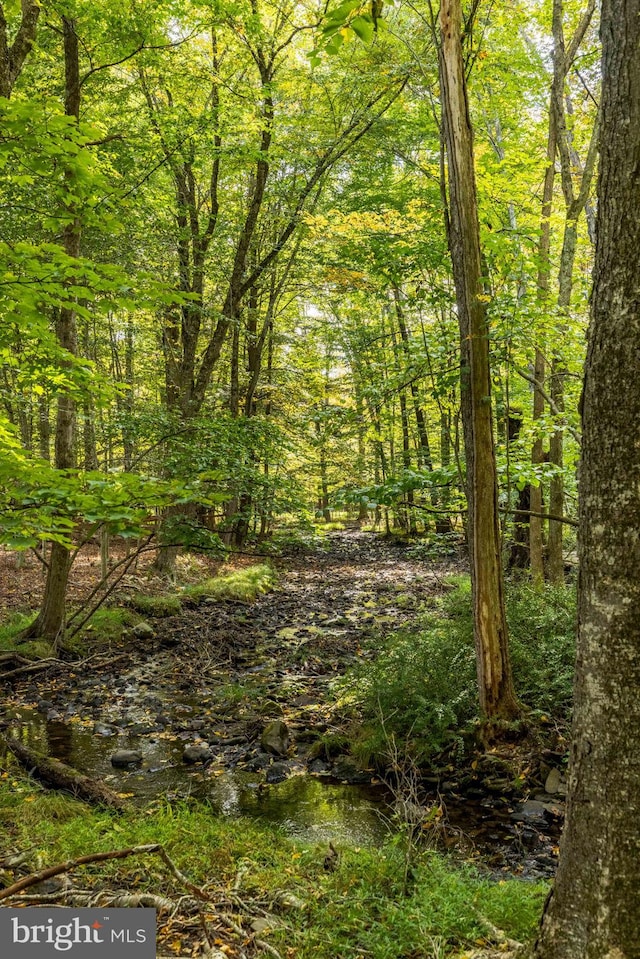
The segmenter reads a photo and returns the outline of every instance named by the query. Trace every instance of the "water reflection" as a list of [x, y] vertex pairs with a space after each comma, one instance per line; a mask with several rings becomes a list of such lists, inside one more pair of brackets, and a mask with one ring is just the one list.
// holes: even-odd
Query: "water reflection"
[[[265, 785], [261, 775], [242, 770], [200, 766], [188, 767], [182, 761], [183, 742], [152, 736], [136, 736], [123, 733], [108, 738], [94, 734], [91, 728], [76, 722], [48, 721], [35, 710], [22, 708], [6, 714], [21, 723], [12, 731], [27, 745], [70, 764], [82, 772], [105, 783], [120, 792], [132, 793], [134, 799], [147, 800], [163, 795], [175, 798], [195, 797], [203, 800], [219, 815], [229, 817], [247, 816], [281, 826], [290, 835], [312, 842], [334, 840], [355, 845], [377, 845], [390, 834], [385, 814], [388, 810], [383, 793], [370, 787], [350, 786], [318, 780], [308, 775], [297, 775], [279, 784]], [[135, 748], [143, 753], [143, 766], [131, 769], [113, 769], [110, 756], [119, 748]]]

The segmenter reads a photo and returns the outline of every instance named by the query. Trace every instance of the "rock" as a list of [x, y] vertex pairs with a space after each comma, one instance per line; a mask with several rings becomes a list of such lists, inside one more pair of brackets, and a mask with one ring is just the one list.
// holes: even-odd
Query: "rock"
[[296, 697], [293, 701], [296, 706], [300, 707], [304, 707], [318, 704], [318, 695], [302, 694]]
[[511, 814], [511, 818], [513, 821], [526, 823], [530, 825], [546, 825], [547, 821], [547, 815], [546, 817], [547, 808], [546, 804], [535, 800], [527, 800], [517, 806]]
[[258, 772], [267, 768], [270, 764], [270, 757], [266, 754], [260, 754], [254, 757], [250, 757], [246, 762], [245, 768], [250, 772]]
[[336, 762], [331, 771], [332, 775], [336, 778], [349, 784], [363, 784], [370, 783], [371, 779], [371, 773], [363, 770], [351, 759], [345, 757]]
[[37, 711], [43, 714], [47, 714], [49, 710], [53, 708], [53, 702], [43, 699], [39, 699], [37, 703]]
[[115, 730], [111, 727], [105, 724], [100, 722], [96, 722], [93, 727], [93, 734], [102, 736], [107, 737], [111, 736], [115, 734]]
[[208, 743], [202, 742], [188, 745], [184, 749], [182, 757], [183, 762], [190, 765], [209, 760], [212, 756], [211, 750]]
[[265, 918], [257, 918], [251, 922], [250, 927], [253, 933], [260, 936], [265, 934], [277, 927], [277, 923], [272, 920], [271, 921]]
[[264, 716], [269, 715], [281, 716], [284, 714], [284, 710], [281, 704], [272, 699], [268, 699], [261, 703], [258, 709], [259, 714]]
[[329, 772], [329, 764], [320, 758], [316, 758], [311, 760], [308, 764], [308, 769], [310, 773], [320, 775], [324, 774], [326, 776]]
[[47, 721], [53, 721], [60, 720], [63, 718], [61, 713], [55, 708], [52, 708], [47, 711], [46, 717]]
[[289, 733], [286, 724], [281, 720], [275, 720], [267, 725], [263, 731], [261, 739], [261, 745], [264, 750], [272, 755], [283, 756], [287, 755], [289, 744]]
[[142, 754], [136, 750], [121, 749], [116, 751], [111, 757], [111, 763], [114, 767], [123, 768], [133, 765], [141, 764], [143, 759]]
[[156, 725], [148, 723], [136, 722], [131, 725], [130, 728], [131, 733], [138, 736], [145, 735], [156, 732]]
[[282, 762], [275, 762], [266, 769], [266, 782], [272, 784], [278, 783], [286, 780], [289, 776], [289, 768], [287, 764]]
[[548, 794], [555, 795], [559, 795], [563, 796], [567, 794], [567, 783], [564, 775], [558, 768], [552, 768], [547, 777], [545, 783], [545, 790]]
[[292, 911], [301, 911], [305, 909], [307, 904], [300, 898], [289, 892], [281, 892], [277, 898], [277, 903], [282, 909]]
[[156, 636], [155, 631], [151, 625], [145, 621], [141, 621], [132, 628], [133, 635], [138, 639], [145, 640], [152, 639]]

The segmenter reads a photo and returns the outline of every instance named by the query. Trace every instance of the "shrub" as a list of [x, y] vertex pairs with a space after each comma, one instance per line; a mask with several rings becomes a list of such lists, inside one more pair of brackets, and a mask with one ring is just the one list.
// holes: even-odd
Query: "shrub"
[[[376, 653], [375, 659], [360, 666], [355, 676], [348, 677], [344, 688], [359, 705], [363, 724], [354, 749], [368, 759], [385, 756], [391, 738], [410, 747], [416, 760], [423, 760], [453, 742], [477, 716], [477, 687], [469, 577], [456, 581], [454, 589], [441, 598], [435, 609], [426, 613], [421, 629], [414, 634], [394, 633]], [[514, 679], [518, 694], [525, 705], [565, 720], [570, 712], [574, 661], [576, 608], [574, 590], [570, 588], [537, 590], [528, 586], [514, 585], [507, 591], [507, 617], [509, 622]]]

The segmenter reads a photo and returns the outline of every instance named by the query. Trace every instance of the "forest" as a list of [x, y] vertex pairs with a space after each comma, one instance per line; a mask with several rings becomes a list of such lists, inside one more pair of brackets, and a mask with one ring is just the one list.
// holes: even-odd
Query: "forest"
[[96, 921], [111, 910], [156, 910], [157, 955], [242, 959], [640, 959], [640, 579], [640, 449], [635, 432], [640, 416], [640, 0], [210, 0], [8, 0], [0, 5], [0, 905], [95, 911]]

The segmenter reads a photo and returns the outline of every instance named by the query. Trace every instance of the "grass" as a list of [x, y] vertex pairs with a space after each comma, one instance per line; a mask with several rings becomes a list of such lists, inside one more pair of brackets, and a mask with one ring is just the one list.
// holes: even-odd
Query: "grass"
[[149, 595], [140, 593], [136, 593], [130, 600], [131, 607], [144, 616], [155, 618], [162, 618], [177, 615], [181, 612], [182, 606], [179, 595], [173, 594]]
[[[159, 805], [118, 815], [91, 809], [59, 794], [46, 793], [12, 767], [0, 778], [0, 833], [4, 833], [2, 845], [33, 849], [32, 869], [89, 853], [160, 841], [176, 864], [193, 881], [225, 894], [243, 868], [241, 900], [257, 899], [278, 915], [277, 926], [268, 936], [269, 943], [292, 959], [413, 959], [453, 956], [488, 935], [485, 920], [520, 942], [532, 937], [547, 889], [545, 885], [512, 880], [496, 881], [466, 866], [455, 866], [432, 850], [424, 850], [416, 860], [409, 894], [403, 892], [404, 860], [399, 844], [392, 842], [380, 849], [343, 848], [335, 872], [323, 869], [327, 846], [302, 844], [269, 827], [250, 821], [221, 819], [201, 804]], [[178, 898], [182, 891], [159, 858], [151, 855], [82, 868], [74, 874], [75, 883], [82, 888], [147, 890]], [[283, 894], [294, 895], [305, 907], [283, 912], [278, 904]]]
[[181, 595], [192, 601], [199, 602], [207, 599], [214, 601], [232, 601], [249, 603], [255, 601], [257, 597], [273, 589], [276, 583], [276, 575], [272, 567], [267, 564], [259, 564], [245, 567], [207, 580], [201, 583], [186, 588]]

